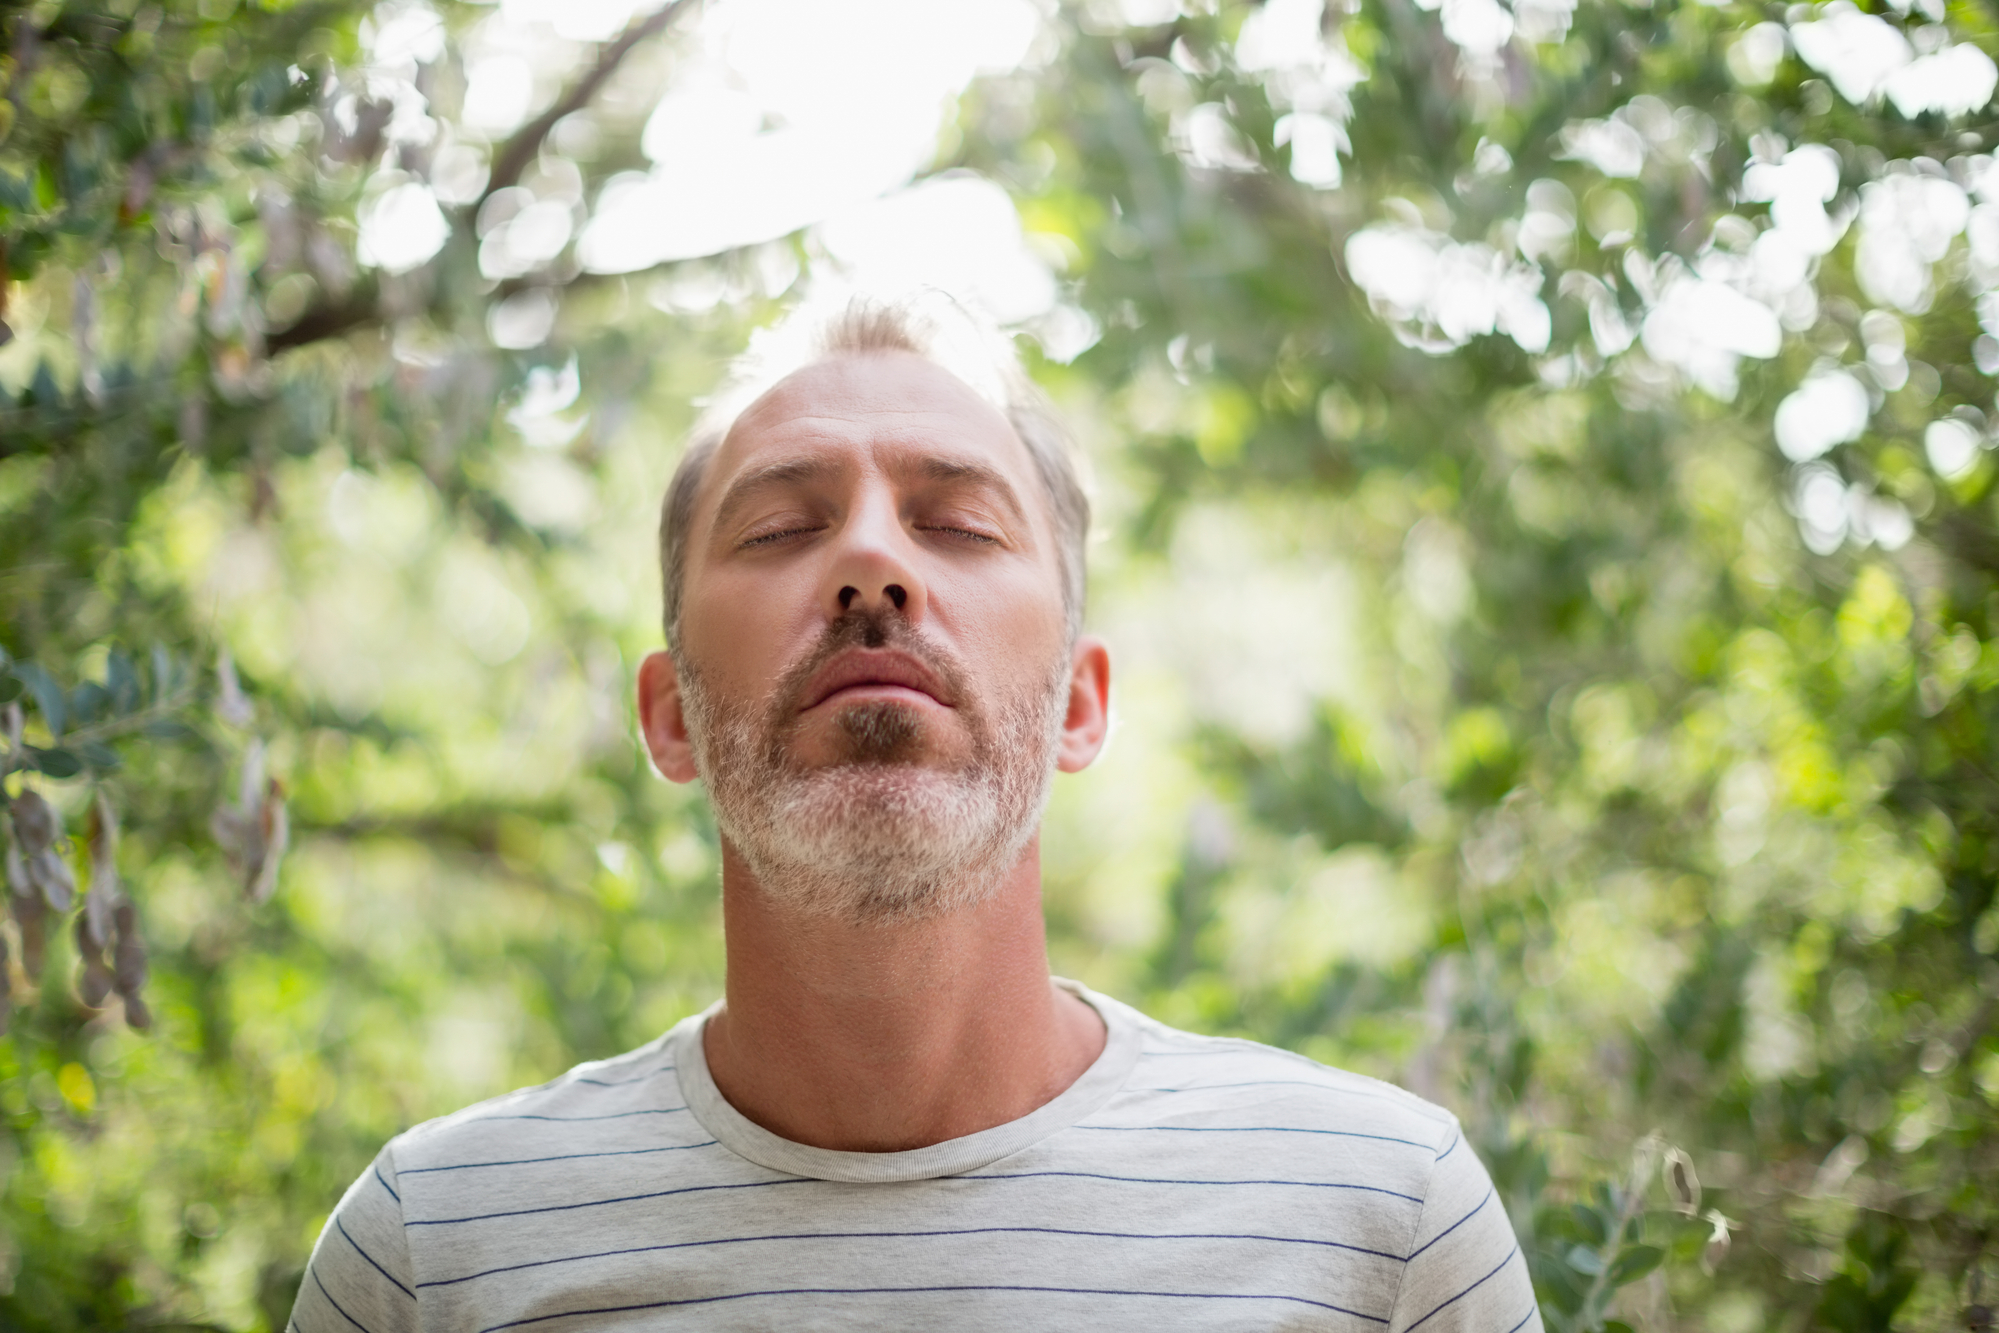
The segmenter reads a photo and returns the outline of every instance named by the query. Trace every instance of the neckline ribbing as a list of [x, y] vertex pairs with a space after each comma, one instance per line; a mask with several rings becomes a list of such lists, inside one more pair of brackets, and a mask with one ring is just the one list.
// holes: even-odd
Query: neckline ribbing
[[1084, 1118], [1108, 1101], [1123, 1085], [1138, 1057], [1140, 1041], [1134, 1014], [1074, 981], [1055, 977], [1055, 983], [1091, 1006], [1106, 1023], [1106, 1046], [1091, 1066], [1066, 1090], [1025, 1116], [982, 1131], [913, 1150], [877, 1153], [821, 1149], [782, 1138], [747, 1119], [722, 1096], [708, 1069], [701, 1037], [708, 1019], [722, 1007], [720, 1002], [678, 1024], [668, 1038], [681, 1091], [694, 1117], [720, 1144], [755, 1164], [792, 1175], [830, 1181], [877, 1183], [937, 1178], [975, 1170], [1024, 1150]]

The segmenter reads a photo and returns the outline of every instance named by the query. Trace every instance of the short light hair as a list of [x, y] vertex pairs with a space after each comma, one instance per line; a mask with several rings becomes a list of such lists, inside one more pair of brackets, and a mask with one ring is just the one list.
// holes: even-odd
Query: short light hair
[[732, 367], [724, 388], [698, 418], [664, 496], [659, 537], [666, 638], [677, 650], [689, 531], [707, 466], [741, 413], [786, 376], [813, 363], [835, 357], [900, 351], [922, 356], [960, 379], [1004, 415], [1032, 458], [1047, 499], [1058, 551], [1067, 629], [1071, 641], [1080, 633], [1086, 592], [1085, 556], [1091, 509], [1078, 470], [1074, 447], [1048, 400], [1026, 375], [1008, 338], [954, 301], [934, 294], [893, 304], [853, 299], [828, 312], [806, 307], [772, 329], [761, 332]]

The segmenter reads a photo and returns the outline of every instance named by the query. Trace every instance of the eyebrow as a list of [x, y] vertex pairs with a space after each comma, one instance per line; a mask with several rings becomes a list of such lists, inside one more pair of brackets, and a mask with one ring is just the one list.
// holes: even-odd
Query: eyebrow
[[745, 473], [731, 482], [718, 504], [713, 526], [718, 531], [726, 526], [735, 511], [747, 503], [757, 492], [771, 487], [818, 480], [838, 469], [834, 460], [823, 457], [805, 456], [768, 464]]
[[985, 464], [927, 454], [917, 462], [912, 470], [926, 480], [950, 484], [968, 485], [993, 491], [1017, 520], [1025, 522], [1026, 514], [1015, 488], [1000, 471]]
[[[745, 473], [731, 482], [718, 504], [713, 527], [719, 531], [727, 526], [735, 513], [759, 492], [770, 488], [817, 481], [840, 469], [838, 463], [826, 457], [807, 456], [770, 463]], [[992, 491], [1018, 521], [1026, 522], [1026, 512], [1014, 487], [1000, 471], [985, 464], [927, 454], [910, 466], [896, 470], [910, 472], [926, 481], [983, 488]]]

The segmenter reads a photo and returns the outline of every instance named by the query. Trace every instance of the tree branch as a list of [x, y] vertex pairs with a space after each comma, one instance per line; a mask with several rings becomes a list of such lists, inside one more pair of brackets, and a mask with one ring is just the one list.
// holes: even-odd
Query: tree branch
[[601, 47], [593, 67], [549, 108], [514, 134], [495, 157], [480, 203], [502, 189], [515, 185], [539, 152], [547, 136], [559, 120], [585, 107], [636, 45], [661, 32], [695, 0], [672, 0], [652, 14], [634, 21], [617, 39]]
[[[485, 190], [463, 217], [476, 218], [479, 206], [498, 191], [517, 183], [558, 121], [586, 106], [637, 45], [665, 30], [679, 14], [697, 0], [671, 0], [654, 13], [633, 21], [618, 38], [601, 46], [593, 66], [549, 108], [514, 134], [496, 156]], [[341, 301], [314, 306], [290, 326], [266, 336], [266, 353], [270, 356], [341, 335], [380, 321], [382, 314], [377, 290], [366, 286]]]
[[291, 349], [338, 336], [375, 322], [380, 316], [378, 292], [374, 284], [365, 282], [347, 297], [332, 303], [315, 305], [292, 324], [265, 337], [266, 356], [272, 357]]

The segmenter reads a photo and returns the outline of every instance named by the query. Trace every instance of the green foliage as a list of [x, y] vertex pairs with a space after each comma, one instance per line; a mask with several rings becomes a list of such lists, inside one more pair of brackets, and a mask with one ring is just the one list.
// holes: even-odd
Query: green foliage
[[[1843, 11], [1661, 3], [1498, 9], [1518, 31], [1485, 54], [1448, 35], [1467, 7], [1362, 0], [1272, 44], [1285, 5], [1195, 4], [1149, 27], [1092, 4], [1060, 12], [1043, 62], [974, 84], [931, 168], [1002, 181], [1097, 340], [1067, 364], [1026, 352], [1091, 449], [1100, 518], [1092, 615], [1118, 652], [1121, 730], [1104, 761], [1057, 792], [1044, 845], [1056, 966], [1184, 1025], [1252, 1036], [1403, 1082], [1457, 1110], [1509, 1203], [1552, 1329], [1889, 1329], [1978, 1315], [1999, 1177], [1999, 775], [1999, 513], [1992, 439], [1991, 111], [1910, 110], [1806, 63], [1796, 27]], [[629, 675], [658, 637], [649, 525], [691, 405], [820, 252], [805, 236], [620, 277], [585, 272], [572, 247], [504, 277], [480, 269], [494, 217], [530, 197], [588, 215], [641, 154], [643, 120], [690, 52], [680, 5], [643, 15], [614, 43], [556, 43], [545, 112], [489, 144], [463, 114], [469, 62], [491, 10], [440, 4], [441, 40], [400, 66], [370, 45], [405, 5], [44, 2], [0, 9], [0, 321], [0, 798], [8, 804], [10, 1033], [0, 1044], [0, 1323], [17, 1328], [280, 1327], [318, 1222], [382, 1140], [411, 1123], [647, 1039], [716, 990], [715, 837], [698, 800], [652, 779], [630, 729]], [[1813, 144], [1833, 163], [1827, 242], [1778, 282], [1768, 171]], [[388, 189], [433, 188], [445, 229], [437, 253], [395, 273], [360, 261], [356, 231]], [[1836, 371], [1866, 398], [1860, 424], [1803, 444], [1772, 425], [1811, 378]], [[1877, 10], [1921, 54], [1947, 41], [1994, 51], [1992, 15], [1960, 5]], [[1956, 200], [1967, 216], [1928, 251], [1907, 249]], [[1434, 260], [1446, 278], [1414, 294], [1396, 280]], [[138, 924], [91, 934], [89, 900]]]

